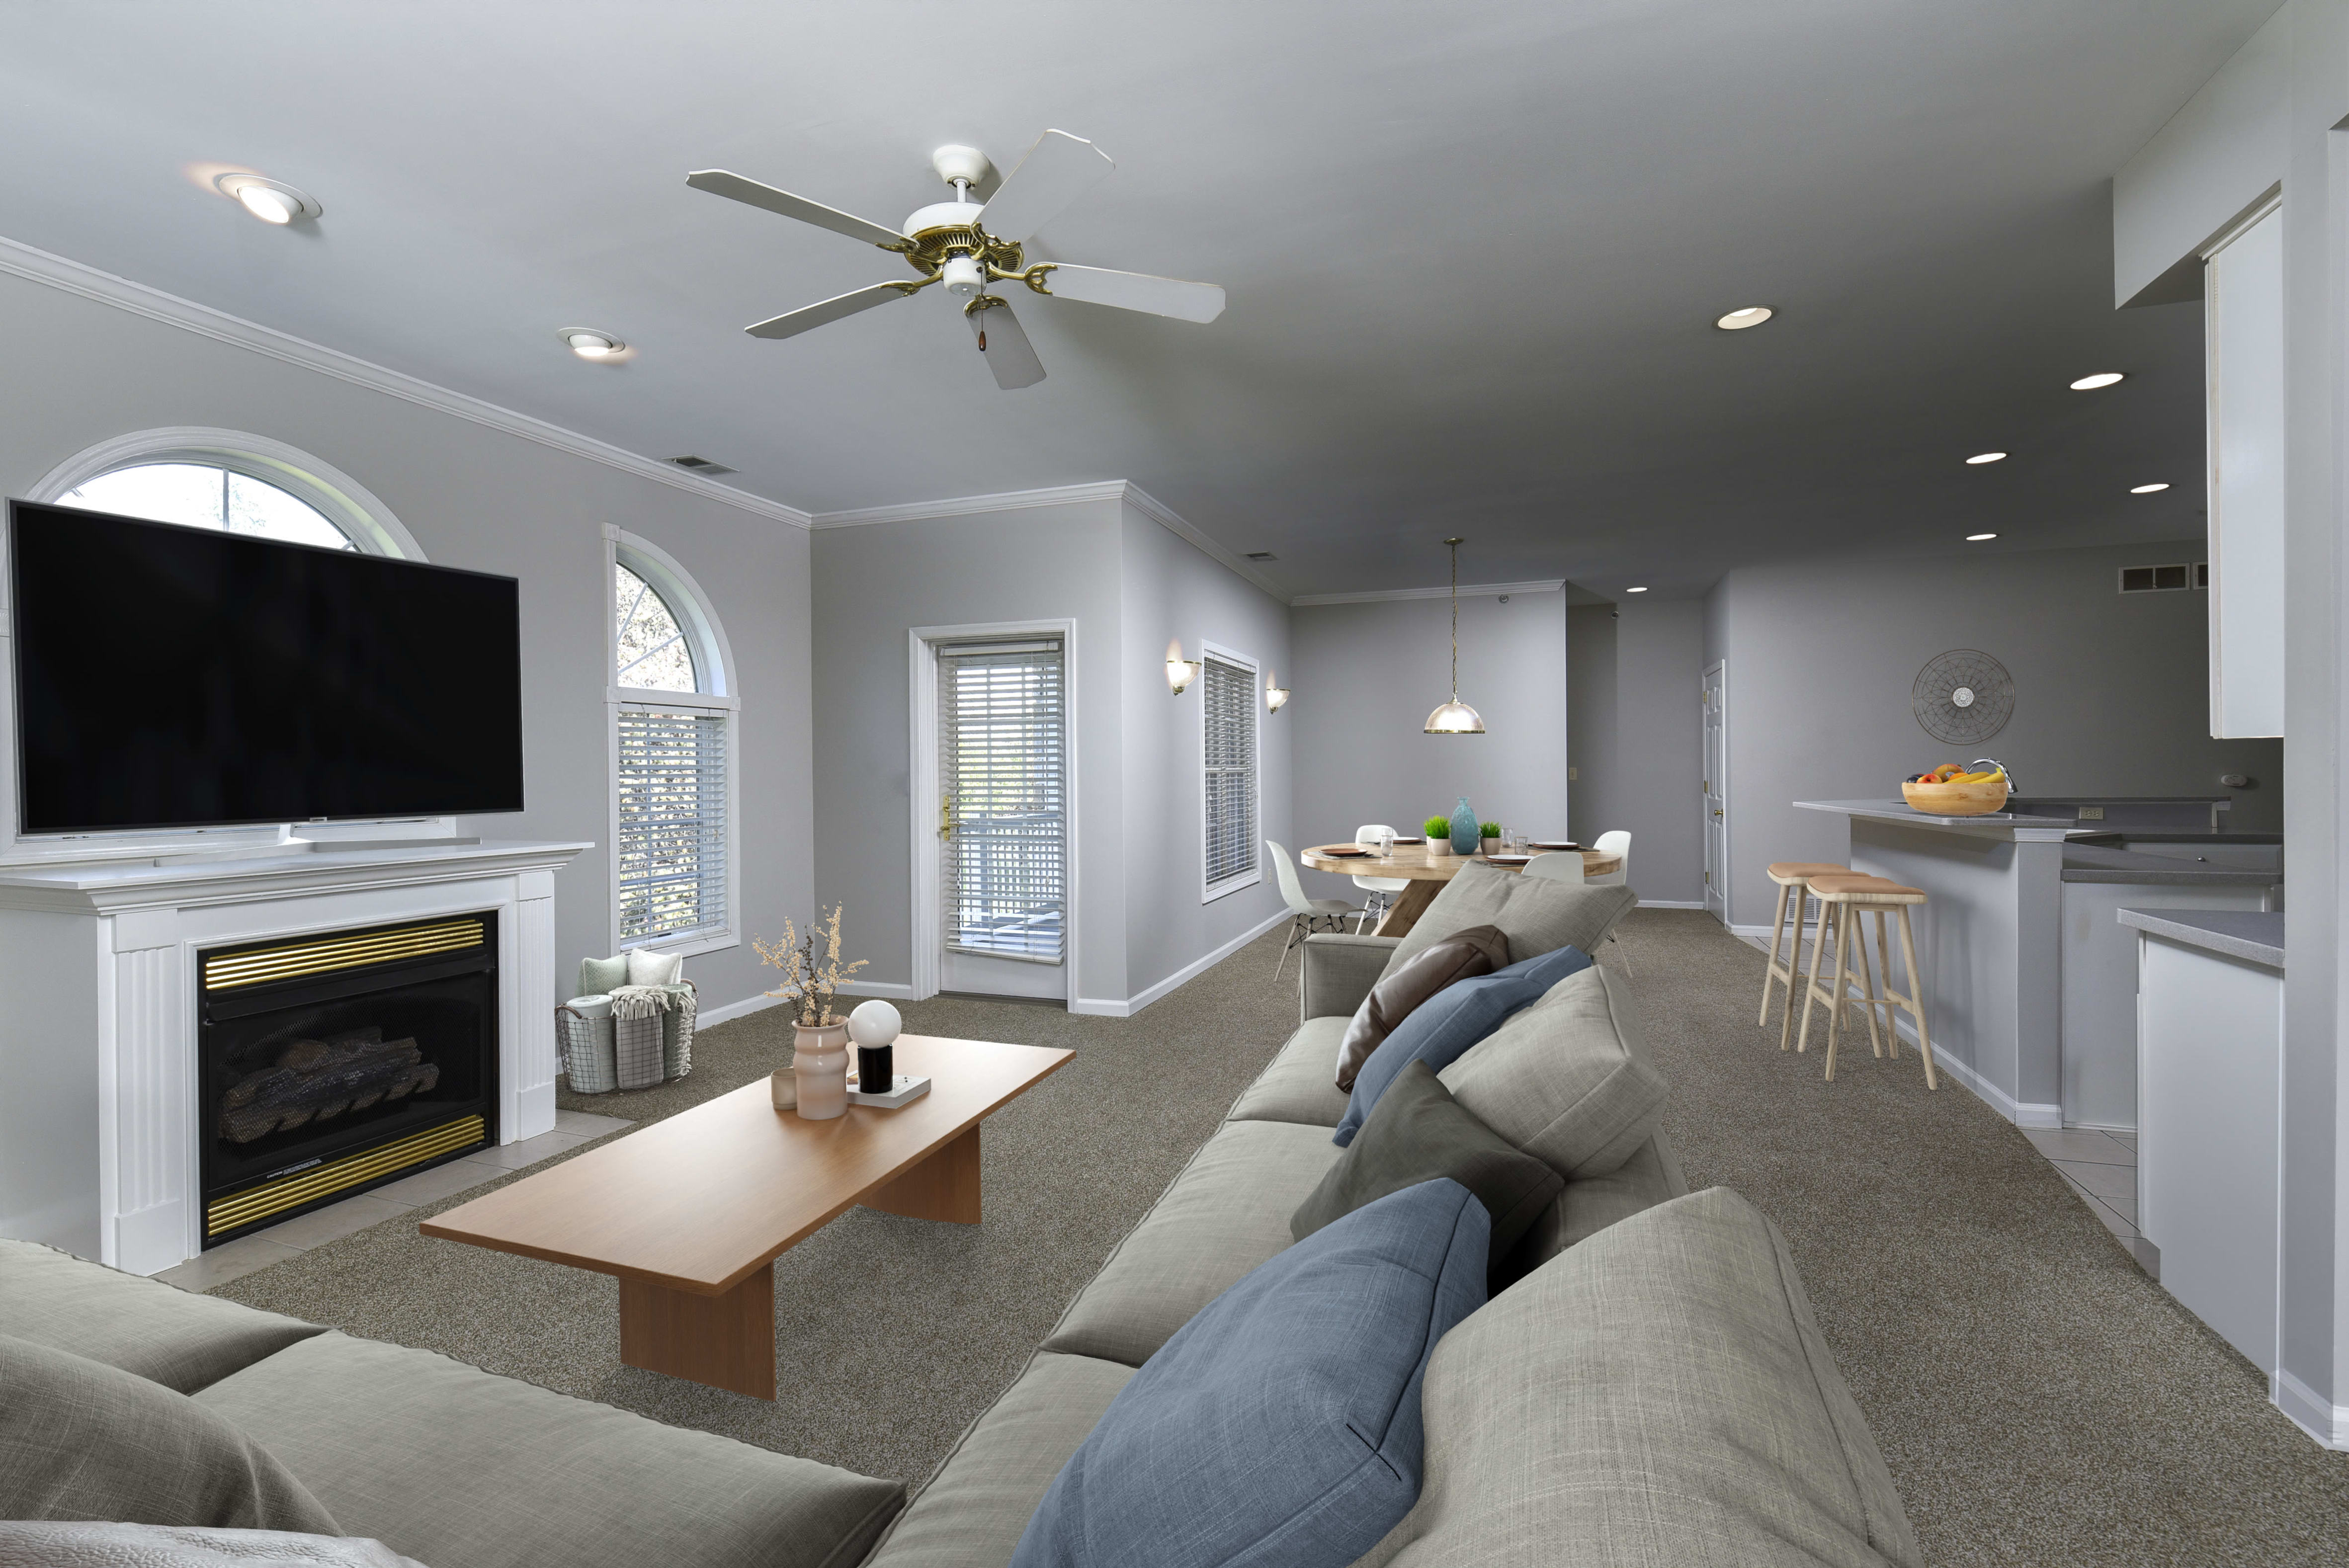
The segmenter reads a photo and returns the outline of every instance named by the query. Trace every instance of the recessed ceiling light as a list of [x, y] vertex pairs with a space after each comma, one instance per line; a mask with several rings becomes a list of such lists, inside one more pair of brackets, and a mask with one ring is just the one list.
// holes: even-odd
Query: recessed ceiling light
[[1989, 451], [1969, 457], [1965, 461], [1968, 465], [1982, 465], [2002, 460], [2010, 454], [2002, 451]]
[[1772, 318], [1774, 312], [1770, 307], [1755, 305], [1734, 310], [1717, 319], [1716, 326], [1724, 330], [1742, 330], [1758, 325]]
[[2125, 377], [2121, 372], [2105, 372], [2084, 377], [2070, 383], [2070, 388], [2075, 390], [2089, 390], [2104, 388], [2120, 383]]
[[1965, 536], [1968, 542], [1984, 542], [1993, 540], [2000, 536], [1994, 531], [1985, 531], [1971, 534]]
[[559, 329], [556, 335], [574, 355], [585, 359], [605, 359], [619, 354], [627, 346], [624, 342], [610, 334], [594, 329], [575, 328]]
[[285, 225], [303, 218], [316, 219], [323, 211], [316, 200], [292, 186], [254, 174], [231, 171], [214, 178], [214, 188], [237, 201], [251, 214], [274, 225]]
[[2168, 482], [2157, 482], [2132, 487], [2129, 493], [2136, 494], [2148, 494], [2166, 490], [2171, 487]]
[[1634, 586], [1625, 589], [1626, 593], [1638, 593], [1649, 591], [1646, 586]]

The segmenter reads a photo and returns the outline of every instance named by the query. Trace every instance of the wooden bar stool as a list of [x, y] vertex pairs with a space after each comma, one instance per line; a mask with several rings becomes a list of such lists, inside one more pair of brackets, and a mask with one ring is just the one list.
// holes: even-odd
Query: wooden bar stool
[[[1893, 1059], [1899, 1054], [1896, 1007], [1906, 1006], [1915, 1019], [1929, 1090], [1939, 1087], [1921, 1001], [1921, 986], [1909, 909], [1927, 903], [1925, 892], [1874, 876], [1858, 873], [1813, 878], [1808, 887], [1822, 902], [1824, 925], [1827, 911], [1833, 912], [1837, 961], [1831, 990], [1819, 985], [1821, 943], [1815, 949], [1801, 1034], [1806, 1040], [1813, 1001], [1830, 1003], [1826, 1078], [1832, 1081], [1836, 1064], [1840, 1017], [1849, 983], [1866, 976], [1866, 988], [1860, 1002], [1867, 1011], [1871, 1039], [1879, 1057], [1886, 1053], [1877, 1039], [1876, 1006], [1882, 1004]], [[1892, 989], [1886, 927], [1888, 914], [1897, 914], [1908, 985], [1906, 995]], [[1881, 995], [1869, 967], [1863, 920], [1874, 915], [1877, 954], [1875, 969], [1882, 974]], [[1861, 975], [1850, 974], [1849, 949], [1857, 947]]]
[[[1792, 1001], [1800, 979], [1800, 937], [1808, 907], [1808, 880], [1815, 876], [1852, 874], [1847, 866], [1824, 862], [1771, 862], [1765, 872], [1778, 887], [1777, 903], [1757, 1026], [1765, 1026], [1773, 982], [1784, 984], [1781, 1048], [1785, 1050], [1793, 1021]], [[1784, 963], [1778, 954], [1791, 901], [1794, 913], [1793, 936]], [[1824, 937], [1824, 905], [1820, 923]]]

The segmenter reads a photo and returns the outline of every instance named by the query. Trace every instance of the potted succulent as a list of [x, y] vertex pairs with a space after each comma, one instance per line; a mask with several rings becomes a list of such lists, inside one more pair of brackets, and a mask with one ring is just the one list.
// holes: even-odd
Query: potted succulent
[[1427, 844], [1427, 853], [1433, 856], [1454, 852], [1450, 838], [1451, 830], [1449, 819], [1440, 816], [1429, 816], [1423, 824]]
[[1501, 825], [1496, 822], [1481, 822], [1480, 827], [1480, 851], [1488, 856], [1499, 850], [1501, 841]]
[[[802, 936], [787, 917], [784, 941], [775, 944], [752, 942], [763, 963], [784, 971], [784, 984], [766, 995], [787, 998], [795, 1016], [795, 1049], [791, 1064], [771, 1075], [771, 1099], [777, 1109], [795, 1109], [804, 1119], [827, 1119], [845, 1114], [849, 1029], [846, 1018], [833, 1012], [832, 1003], [841, 983], [866, 965], [867, 960], [842, 965], [840, 931], [843, 906], [836, 904], [828, 922]], [[815, 953], [818, 935], [825, 937], [825, 952], [820, 963]]]

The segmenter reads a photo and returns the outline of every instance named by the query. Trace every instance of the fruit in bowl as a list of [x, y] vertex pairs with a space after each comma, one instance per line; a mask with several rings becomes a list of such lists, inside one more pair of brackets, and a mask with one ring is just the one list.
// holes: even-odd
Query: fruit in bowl
[[1911, 808], [1924, 814], [1944, 816], [1970, 816], [1997, 811], [2004, 806], [2011, 791], [2011, 781], [2002, 765], [1991, 758], [1979, 758], [1971, 768], [1951, 763], [1903, 780], [1902, 796]]

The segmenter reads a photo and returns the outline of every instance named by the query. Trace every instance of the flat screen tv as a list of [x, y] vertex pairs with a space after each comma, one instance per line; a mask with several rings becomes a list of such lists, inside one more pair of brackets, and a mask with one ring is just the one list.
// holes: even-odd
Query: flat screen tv
[[517, 583], [513, 579], [44, 504], [11, 500], [8, 558], [20, 832], [29, 835], [513, 811], [523, 806]]

